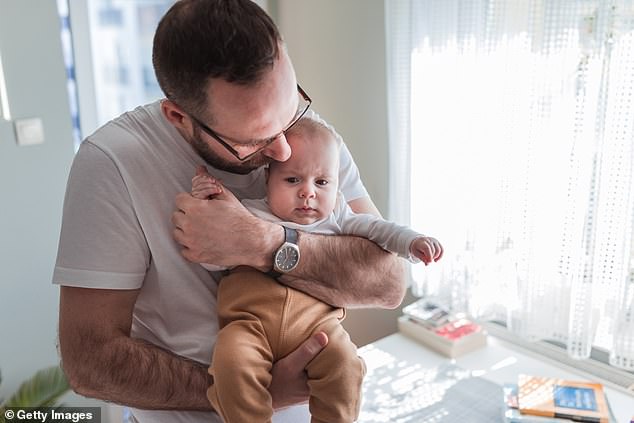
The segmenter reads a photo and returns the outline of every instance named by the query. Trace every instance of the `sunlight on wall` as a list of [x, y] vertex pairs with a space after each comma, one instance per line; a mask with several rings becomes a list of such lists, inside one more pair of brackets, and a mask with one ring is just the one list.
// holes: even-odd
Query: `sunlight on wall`
[[8, 121], [11, 120], [11, 115], [9, 105], [7, 88], [4, 73], [4, 69], [2, 63], [2, 55], [0, 51], [0, 117]]

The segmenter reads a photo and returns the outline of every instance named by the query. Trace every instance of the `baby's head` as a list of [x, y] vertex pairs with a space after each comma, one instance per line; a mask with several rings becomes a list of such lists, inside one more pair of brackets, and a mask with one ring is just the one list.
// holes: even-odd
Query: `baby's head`
[[305, 116], [296, 123], [285, 135], [292, 152], [290, 158], [284, 162], [272, 162], [269, 166], [267, 184], [267, 195], [269, 205], [273, 214], [285, 221], [290, 221], [301, 224], [310, 224], [328, 216], [334, 210], [338, 188], [339, 162], [339, 143], [333, 131], [324, 124], [311, 117]]

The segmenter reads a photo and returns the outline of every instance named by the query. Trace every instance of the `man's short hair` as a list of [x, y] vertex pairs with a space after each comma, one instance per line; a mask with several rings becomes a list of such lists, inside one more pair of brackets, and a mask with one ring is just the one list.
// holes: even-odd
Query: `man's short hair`
[[212, 78], [220, 78], [232, 83], [249, 85], [258, 82], [265, 71], [271, 68], [279, 54], [281, 39], [278, 29], [266, 12], [251, 0], [180, 0], [175, 3], [162, 18], [158, 25], [154, 38], [152, 60], [158, 82], [166, 97], [178, 104], [190, 112], [202, 112], [207, 106], [206, 89], [208, 81]]

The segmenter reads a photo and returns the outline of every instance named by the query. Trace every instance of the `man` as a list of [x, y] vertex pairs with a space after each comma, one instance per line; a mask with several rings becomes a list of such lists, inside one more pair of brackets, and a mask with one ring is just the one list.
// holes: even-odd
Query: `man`
[[[273, 160], [284, 161], [292, 154], [283, 133], [307, 110], [311, 100], [299, 86], [279, 32], [266, 13], [249, 0], [180, 0], [169, 10], [160, 23], [154, 39], [153, 63], [166, 100], [138, 108], [105, 125], [84, 141], [76, 157], [69, 178], [54, 282], [61, 285], [59, 336], [63, 367], [73, 388], [80, 394], [128, 405], [138, 422], [219, 422], [204, 394], [212, 381], [206, 372], [218, 327], [215, 303], [216, 283], [221, 274], [208, 272], [196, 263], [205, 262], [226, 266], [247, 265], [265, 272], [280, 271], [282, 282], [338, 307], [365, 306], [396, 307], [404, 296], [403, 269], [400, 260], [365, 239], [298, 233], [298, 240], [286, 238], [284, 227], [255, 218], [237, 201], [199, 200], [186, 193], [198, 165], [207, 165], [211, 174], [240, 199], [264, 196], [264, 165]], [[304, 367], [328, 340], [321, 332], [274, 366], [270, 391], [277, 410], [307, 400]], [[341, 188], [353, 211], [379, 214], [361, 183], [348, 150], [341, 149]], [[291, 250], [302, 254], [281, 260]]]

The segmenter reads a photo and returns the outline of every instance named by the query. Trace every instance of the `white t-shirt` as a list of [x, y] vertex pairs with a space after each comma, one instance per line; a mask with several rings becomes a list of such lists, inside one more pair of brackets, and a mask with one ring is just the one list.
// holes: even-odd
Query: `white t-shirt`
[[[181, 247], [172, 238], [171, 215], [175, 208], [174, 199], [179, 192], [188, 192], [197, 166], [206, 164], [161, 113], [159, 101], [136, 109], [106, 124], [83, 142], [73, 162], [67, 187], [58, 255], [53, 277], [54, 284], [77, 287], [112, 289], [141, 289], [134, 307], [131, 335], [200, 362], [209, 363], [218, 330], [216, 310], [216, 289], [220, 274], [207, 271], [197, 264], [186, 261], [180, 254]], [[208, 167], [211, 174], [217, 178], [240, 199], [264, 197], [265, 193], [265, 178], [262, 168], [245, 175], [233, 174]], [[220, 422], [217, 414], [209, 412], [131, 410], [138, 422]], [[340, 173], [341, 189], [347, 201], [368, 196], [348, 149], [342, 144]]]

